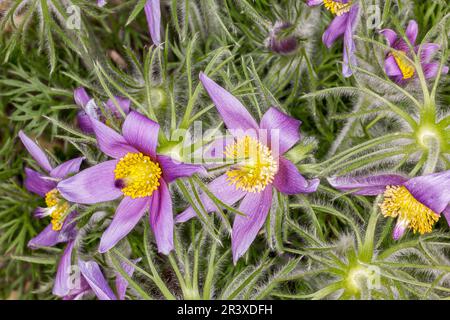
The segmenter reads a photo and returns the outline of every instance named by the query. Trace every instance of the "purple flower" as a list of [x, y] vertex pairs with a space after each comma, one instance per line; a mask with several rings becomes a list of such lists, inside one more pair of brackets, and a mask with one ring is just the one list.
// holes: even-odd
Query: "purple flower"
[[[91, 98], [83, 87], [80, 87], [74, 90], [74, 99], [76, 104], [82, 108], [77, 115], [77, 120], [79, 128], [84, 132], [88, 134], [93, 134], [94, 132], [90, 118], [96, 119], [105, 123], [107, 120], [107, 116], [104, 114], [102, 114], [102, 109], [97, 106], [94, 99]], [[109, 99], [104, 106], [104, 110], [108, 112], [114, 119], [121, 119], [121, 113], [112, 99]], [[115, 99], [119, 107], [120, 107], [124, 114], [128, 114], [130, 111], [130, 100], [119, 96], [115, 96]]]
[[350, 178], [348, 177], [337, 177], [328, 179], [329, 183], [334, 187], [343, 191], [350, 191], [355, 194], [360, 195], [376, 195], [384, 193], [384, 201], [380, 206], [382, 213], [385, 217], [397, 217], [397, 223], [394, 229], [393, 238], [396, 240], [402, 237], [407, 227], [413, 230], [414, 233], [418, 232], [422, 234], [431, 232], [434, 225], [438, 220], [442, 212], [450, 225], [450, 170], [442, 172], [411, 178], [393, 174], [384, 174], [365, 177]]
[[[388, 42], [389, 46], [393, 49], [386, 54], [385, 63], [385, 72], [392, 80], [398, 83], [403, 84], [414, 77], [415, 73], [414, 65], [406, 58], [413, 60], [410, 48], [404, 39], [391, 29], [384, 29], [379, 32], [384, 35]], [[431, 62], [434, 54], [438, 51], [440, 47], [439, 44], [431, 43], [427, 43], [420, 45], [415, 45], [418, 32], [418, 26], [416, 21], [410, 20], [406, 30], [405, 34], [411, 46], [413, 47], [416, 54], [420, 53], [420, 60], [423, 72], [426, 79], [432, 78], [436, 76], [439, 69], [439, 62]], [[448, 67], [445, 65], [442, 69], [442, 74], [448, 74]]]
[[144, 8], [147, 20], [149, 30], [150, 34], [152, 40], [155, 45], [160, 45], [161, 41], [160, 29], [161, 23], [160, 0], [148, 0], [145, 5]]
[[[127, 287], [128, 287], [128, 281], [122, 277], [119, 273], [116, 273], [116, 290], [117, 294], [114, 293], [108, 283], [100, 269], [99, 265], [94, 261], [86, 261], [78, 260], [79, 277], [72, 283], [70, 283], [70, 288], [64, 296], [63, 295], [64, 300], [77, 300], [81, 299], [86, 295], [92, 292], [96, 295], [99, 300], [124, 300]], [[134, 267], [122, 262], [122, 267], [126, 273], [131, 277], [134, 272]], [[141, 259], [132, 260], [133, 263], [137, 263]]]
[[273, 52], [277, 53], [281, 55], [288, 55], [292, 54], [296, 52], [298, 48], [298, 42], [295, 36], [291, 36], [283, 37], [279, 34], [293, 25], [289, 23], [278, 21], [274, 25], [272, 31], [271, 29], [269, 36], [267, 40], [267, 47]]
[[156, 150], [160, 125], [135, 111], [128, 114], [122, 127], [122, 136], [118, 133], [98, 120], [91, 118], [92, 125], [100, 148], [105, 154], [113, 158], [83, 171], [72, 177], [59, 183], [58, 190], [67, 199], [77, 203], [90, 204], [113, 200], [124, 196], [117, 209], [112, 222], [102, 236], [99, 248], [100, 253], [106, 252], [131, 231], [148, 208], [150, 212], [150, 223], [157, 242], [159, 252], [167, 254], [173, 249], [173, 225], [172, 204], [168, 184], [178, 178], [191, 176], [195, 173], [205, 172], [201, 166], [176, 162], [169, 157], [157, 154]]
[[[236, 98], [201, 72], [200, 80], [216, 106], [225, 124], [233, 136], [233, 140], [226, 147], [224, 153], [228, 161], [235, 163], [225, 174], [218, 177], [208, 185], [208, 189], [220, 200], [228, 205], [232, 205], [242, 199], [238, 210], [246, 216], [239, 215], [235, 217], [232, 232], [232, 243], [233, 259], [234, 263], [246, 252], [264, 223], [272, 203], [272, 197], [273, 187], [285, 194], [309, 193], [316, 191], [320, 179], [307, 180], [299, 173], [295, 165], [282, 155], [300, 140], [299, 129], [301, 122], [288, 116], [274, 107], [270, 108], [263, 116], [259, 125], [242, 104]], [[196, 215], [194, 209], [190, 207], [175, 218], [177, 222], [184, 222]], [[201, 198], [203, 205], [208, 212], [216, 211], [216, 206], [206, 194], [202, 194]]]
[[322, 39], [324, 44], [329, 48], [339, 37], [343, 36], [344, 40], [343, 60], [343, 67], [342, 72], [345, 77], [348, 77], [352, 75], [352, 71], [349, 65], [356, 66], [357, 64], [355, 53], [355, 44], [353, 40], [353, 33], [356, 27], [359, 9], [359, 5], [353, 4], [353, 0], [307, 0], [307, 5], [310, 6], [324, 5], [326, 9], [336, 16], [324, 33]]
[[105, 0], [97, 0], [97, 5], [100, 7], [102, 7], [106, 5], [107, 3], [107, 1]]

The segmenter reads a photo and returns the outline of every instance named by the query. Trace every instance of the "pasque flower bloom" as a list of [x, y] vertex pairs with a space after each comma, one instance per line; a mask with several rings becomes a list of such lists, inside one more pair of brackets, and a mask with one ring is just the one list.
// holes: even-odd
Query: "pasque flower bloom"
[[[101, 108], [96, 105], [95, 100], [91, 98], [83, 87], [80, 87], [74, 90], [74, 99], [76, 104], [82, 108], [77, 115], [77, 120], [79, 128], [84, 132], [90, 134], [94, 133], [91, 122], [90, 118], [93, 118], [105, 123], [107, 120], [107, 115], [103, 114]], [[112, 99], [108, 99], [108, 100], [104, 105], [104, 110], [109, 113], [109, 116], [118, 119], [122, 118], [121, 111], [123, 111], [123, 114], [127, 115], [130, 111], [130, 100], [119, 96], [115, 96], [116, 104]], [[118, 106], [122, 110], [118, 111]]]
[[[404, 83], [413, 78], [416, 72], [414, 65], [407, 59], [414, 60], [411, 54], [410, 48], [405, 40], [394, 31], [390, 29], [384, 29], [379, 32], [384, 35], [387, 40], [390, 47], [395, 50], [391, 50], [386, 54], [385, 63], [385, 72], [392, 80], [398, 83]], [[410, 20], [408, 24], [405, 34], [411, 46], [413, 47], [416, 54], [420, 53], [420, 60], [424, 74], [426, 79], [435, 77], [439, 69], [439, 63], [431, 61], [434, 55], [440, 48], [439, 44], [433, 43], [425, 43], [421, 45], [415, 45], [418, 33], [418, 26], [416, 21]], [[444, 66], [442, 69], [442, 73], [448, 73], [448, 67]]]
[[431, 232], [434, 225], [438, 220], [442, 212], [450, 225], [450, 170], [442, 172], [410, 178], [394, 174], [383, 174], [365, 177], [358, 177], [354, 178], [346, 177], [336, 177], [327, 179], [333, 187], [343, 191], [351, 191], [355, 194], [360, 195], [373, 195], [384, 194], [384, 201], [380, 206], [382, 213], [385, 217], [393, 217], [398, 219], [392, 237], [396, 240], [402, 237], [407, 228], [412, 229], [414, 233], [418, 232], [422, 234]]
[[286, 22], [277, 21], [270, 32], [269, 36], [266, 42], [266, 46], [273, 52], [277, 53], [281, 55], [288, 55], [292, 54], [296, 52], [298, 48], [298, 41], [295, 35], [289, 35], [285, 37], [281, 35], [283, 31], [291, 27], [291, 24]]
[[307, 6], [315, 6], [323, 4], [326, 9], [336, 16], [323, 34], [322, 40], [325, 45], [329, 48], [339, 37], [343, 36], [344, 41], [343, 60], [344, 58], [342, 72], [345, 77], [348, 77], [352, 75], [352, 71], [350, 65], [356, 66], [357, 63], [355, 55], [355, 44], [353, 40], [353, 33], [356, 27], [357, 23], [359, 8], [358, 4], [354, 4], [354, 0], [307, 0]]
[[[242, 199], [239, 209], [246, 216], [236, 215], [232, 231], [232, 245], [234, 263], [246, 252], [264, 223], [272, 203], [273, 187], [285, 194], [311, 193], [317, 190], [319, 179], [306, 180], [298, 171], [295, 165], [282, 155], [298, 142], [300, 138], [299, 129], [301, 122], [288, 116], [274, 107], [270, 108], [263, 116], [259, 125], [242, 104], [236, 98], [201, 72], [200, 77], [201, 82], [216, 106], [226, 126], [234, 137], [233, 142], [227, 145], [224, 153], [227, 159], [234, 163], [226, 173], [212, 181], [207, 188], [220, 200], [230, 206]], [[193, 208], [189, 208], [175, 218], [177, 222], [184, 222], [196, 215]], [[216, 211], [216, 205], [203, 193], [201, 197], [203, 205], [208, 212]]]
[[161, 19], [160, 4], [160, 0], [147, 0], [147, 1], [144, 7], [145, 12], [149, 30], [152, 40], [155, 45], [159, 45], [161, 42]]
[[135, 111], [131, 111], [123, 123], [121, 135], [98, 120], [91, 118], [92, 125], [100, 148], [104, 153], [114, 159], [89, 168], [58, 184], [58, 190], [67, 199], [74, 202], [84, 204], [90, 204], [108, 201], [124, 196], [117, 209], [113, 220], [102, 236], [99, 248], [100, 253], [106, 252], [131, 231], [148, 208], [150, 212], [150, 223], [157, 242], [159, 252], [167, 254], [173, 249], [173, 224], [172, 203], [168, 184], [178, 178], [190, 176], [195, 173], [204, 172], [202, 166], [177, 162], [169, 157], [157, 154], [156, 150], [160, 125]]

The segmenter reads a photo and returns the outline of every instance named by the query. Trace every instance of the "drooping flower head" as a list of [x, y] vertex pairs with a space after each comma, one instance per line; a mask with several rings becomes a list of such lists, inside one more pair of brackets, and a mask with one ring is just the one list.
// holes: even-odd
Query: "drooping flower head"
[[[275, 107], [270, 108], [263, 116], [259, 125], [238, 99], [201, 72], [200, 80], [214, 103], [227, 128], [233, 136], [232, 141], [226, 145], [224, 153], [226, 158], [232, 164], [225, 173], [214, 180], [208, 185], [208, 189], [221, 201], [230, 206], [241, 200], [239, 210], [246, 216], [236, 215], [232, 231], [232, 243], [233, 259], [235, 263], [246, 252], [264, 223], [272, 203], [273, 188], [285, 194], [311, 193], [317, 190], [319, 179], [306, 180], [298, 171], [295, 165], [282, 155], [299, 142], [300, 136], [299, 131], [300, 121], [290, 117]], [[217, 210], [216, 206], [206, 194], [201, 194], [201, 201], [207, 212], [212, 212]], [[197, 215], [191, 206], [176, 218], [176, 222], [183, 222]]]
[[355, 44], [353, 40], [353, 33], [357, 25], [359, 8], [355, 0], [307, 0], [307, 6], [315, 6], [323, 4], [326, 9], [332, 13], [335, 17], [324, 33], [322, 39], [323, 42], [329, 49], [335, 41], [342, 36], [344, 40], [343, 59], [344, 59], [342, 72], [345, 77], [348, 77], [352, 75], [352, 71], [349, 65], [356, 66], [357, 64], [355, 53]]
[[130, 112], [130, 100], [119, 96], [115, 96], [115, 101], [109, 99], [104, 105], [103, 110], [109, 114], [104, 114], [101, 108], [97, 106], [95, 100], [91, 98], [83, 87], [80, 87], [74, 90], [74, 99], [76, 104], [82, 108], [77, 114], [77, 119], [78, 127], [84, 132], [88, 134], [94, 134], [90, 118], [93, 118], [107, 124], [109, 116], [116, 120], [123, 119], [122, 112], [126, 115]]
[[298, 49], [298, 39], [293, 35], [283, 36], [283, 31], [284, 31], [292, 26], [290, 23], [285, 22], [277, 21], [270, 32], [269, 36], [266, 42], [267, 48], [273, 52], [282, 55], [290, 55], [295, 53]]
[[[386, 54], [385, 63], [385, 73], [394, 81], [401, 84], [404, 84], [415, 77], [416, 73], [415, 66], [407, 59], [414, 60], [410, 48], [407, 42], [393, 30], [389, 29], [384, 29], [379, 32], [384, 35], [387, 40], [390, 47], [395, 50], [391, 50]], [[439, 44], [433, 43], [425, 43], [421, 45], [416, 45], [416, 41], [418, 33], [418, 26], [416, 21], [410, 19], [405, 34], [411, 46], [413, 47], [416, 54], [420, 54], [420, 62], [426, 79], [432, 78], [437, 75], [439, 68], [439, 62], [431, 62], [434, 55], [440, 48]], [[448, 73], [448, 67], [444, 66], [442, 69], [442, 73], [444, 74]]]
[[329, 178], [328, 180], [331, 185], [336, 188], [343, 191], [352, 191], [352, 193], [359, 195], [373, 195], [384, 194], [384, 201], [380, 206], [382, 213], [385, 217], [390, 217], [397, 218], [397, 223], [394, 229], [393, 238], [396, 240], [402, 237], [407, 228], [411, 229], [415, 233], [425, 234], [431, 232], [441, 213], [443, 213], [450, 225], [450, 170], [442, 172], [410, 178], [399, 175], [391, 174], [385, 174], [366, 177], [359, 177], [355, 178], [343, 177]]
[[106, 252], [131, 231], [149, 208], [150, 214], [150, 223], [157, 242], [159, 252], [167, 254], [173, 249], [173, 224], [172, 203], [169, 191], [168, 184], [178, 178], [191, 176], [191, 174], [205, 172], [201, 166], [177, 162], [169, 157], [157, 154], [156, 150], [160, 125], [135, 111], [128, 114], [122, 127], [122, 136], [118, 133], [98, 120], [91, 118], [92, 125], [100, 148], [105, 154], [113, 158], [83, 171], [72, 177], [58, 184], [58, 190], [68, 200], [83, 204], [90, 204], [114, 200], [123, 196], [112, 222], [102, 236], [99, 248], [100, 253]]

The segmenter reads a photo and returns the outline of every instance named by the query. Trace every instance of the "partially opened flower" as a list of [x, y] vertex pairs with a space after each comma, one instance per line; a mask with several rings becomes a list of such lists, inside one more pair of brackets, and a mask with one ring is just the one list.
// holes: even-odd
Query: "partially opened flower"
[[307, 0], [307, 6], [315, 6], [323, 4], [326, 9], [332, 13], [335, 17], [324, 33], [322, 39], [323, 42], [329, 49], [335, 41], [342, 36], [344, 40], [343, 60], [343, 67], [342, 72], [345, 77], [348, 77], [352, 75], [352, 71], [350, 66], [356, 66], [357, 64], [356, 58], [354, 53], [355, 51], [355, 44], [353, 40], [353, 33], [357, 25], [359, 7], [354, 0]]
[[160, 4], [160, 0], [147, 0], [144, 7], [145, 12], [149, 30], [152, 40], [155, 45], [159, 45], [161, 42], [161, 19]]
[[[319, 179], [306, 180], [298, 171], [295, 165], [282, 155], [296, 144], [300, 139], [299, 129], [300, 121], [290, 117], [273, 106], [263, 116], [259, 125], [241, 103], [236, 98], [201, 72], [200, 80], [216, 106], [227, 128], [234, 137], [233, 141], [226, 146], [224, 153], [228, 161], [233, 163], [228, 171], [214, 180], [208, 185], [208, 189], [220, 200], [228, 205], [232, 205], [242, 199], [239, 209], [246, 216], [236, 215], [232, 231], [232, 246], [234, 263], [246, 252], [264, 223], [272, 203], [273, 188], [288, 195], [315, 192], [319, 183]], [[189, 208], [176, 217], [177, 222], [183, 222], [197, 215], [193, 209]], [[209, 213], [217, 210], [215, 204], [203, 193], [201, 197], [203, 205]]]
[[122, 136], [118, 133], [98, 120], [91, 118], [93, 127], [100, 149], [113, 159], [89, 168], [58, 184], [58, 190], [65, 198], [77, 203], [90, 204], [108, 201], [124, 196], [117, 209], [113, 220], [102, 236], [99, 249], [102, 253], [107, 251], [130, 232], [149, 208], [150, 212], [150, 223], [157, 242], [159, 252], [167, 254], [173, 249], [173, 222], [172, 203], [168, 184], [178, 178], [191, 176], [195, 173], [204, 172], [202, 166], [177, 162], [169, 157], [157, 154], [156, 150], [160, 125], [135, 111], [128, 114], [122, 127]]
[[402, 237], [407, 228], [411, 229], [415, 233], [425, 234], [431, 232], [441, 213], [443, 213], [450, 225], [450, 170], [442, 172], [411, 178], [393, 174], [384, 174], [365, 177], [359, 177], [355, 178], [343, 177], [329, 178], [328, 180], [331, 185], [336, 188], [343, 191], [350, 191], [355, 194], [360, 195], [373, 195], [384, 194], [384, 201], [380, 206], [382, 213], [385, 217], [390, 217], [397, 218], [397, 222], [392, 236], [396, 240]]
[[284, 36], [282, 32], [293, 26], [289, 23], [285, 22], [277, 21], [270, 32], [268, 39], [266, 41], [266, 45], [268, 48], [270, 50], [281, 55], [287, 55], [294, 54], [298, 49], [298, 38], [294, 35], [290, 35]]
[[[410, 48], [405, 40], [394, 31], [390, 29], [384, 29], [379, 32], [384, 35], [387, 40], [390, 47], [395, 50], [391, 50], [386, 54], [385, 63], [385, 73], [394, 81], [401, 84], [405, 83], [409, 80], [413, 79], [416, 73], [415, 67], [410, 60], [414, 61]], [[410, 44], [414, 49], [415, 54], [421, 53], [419, 57], [423, 72], [426, 79], [432, 78], [436, 76], [439, 70], [439, 62], [432, 62], [432, 58], [439, 49], [441, 45], [434, 43], [425, 43], [421, 45], [415, 45], [418, 33], [418, 26], [416, 21], [410, 20], [408, 24], [405, 34]], [[442, 73], [444, 74], [448, 73], [448, 67], [445, 65], [442, 69]]]
[[[110, 99], [103, 105], [103, 109], [96, 105], [95, 100], [91, 98], [83, 87], [80, 87], [74, 90], [74, 99], [76, 104], [82, 108], [77, 115], [77, 120], [79, 128], [84, 132], [90, 134], [94, 133], [90, 118], [96, 119], [106, 124], [109, 116], [117, 120], [123, 118], [122, 114], [127, 115], [130, 111], [130, 100], [119, 96], [115, 96], [115, 101]], [[109, 113], [105, 115], [102, 110]]]

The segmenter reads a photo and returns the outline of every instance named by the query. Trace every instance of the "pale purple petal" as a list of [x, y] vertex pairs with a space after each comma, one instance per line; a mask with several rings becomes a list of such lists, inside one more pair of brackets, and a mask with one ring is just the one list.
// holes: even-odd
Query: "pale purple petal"
[[294, 194], [315, 192], [320, 182], [320, 179], [314, 179], [309, 181], [304, 178], [300, 173], [295, 165], [287, 159], [280, 157], [279, 160], [279, 168], [273, 182], [274, 187], [279, 191], [285, 194], [294, 195]]
[[149, 197], [137, 198], [133, 199], [127, 196], [123, 198], [116, 210], [113, 220], [102, 236], [99, 247], [99, 252], [103, 253], [109, 250], [113, 247], [132, 230], [144, 214], [149, 204]]
[[71, 202], [83, 204], [90, 204], [114, 200], [122, 195], [121, 189], [116, 186], [114, 170], [118, 161], [116, 160], [110, 160], [84, 170], [77, 174], [67, 179], [62, 181], [58, 184], [57, 188], [63, 197]]
[[391, 46], [392, 47], [396, 41], [398, 36], [396, 32], [394, 30], [390, 29], [384, 29], [379, 31], [387, 40], [390, 47]]
[[57, 272], [53, 289], [53, 294], [62, 297], [68, 295], [71, 290], [76, 288], [72, 287], [77, 284], [71, 282], [72, 262], [72, 252], [74, 247], [75, 241], [71, 240], [67, 245], [59, 262]]
[[[222, 175], [217, 178], [207, 185], [208, 190], [217, 198], [222, 202], [229, 206], [231, 206], [245, 196], [245, 192], [239, 190], [234, 186], [229, 184], [226, 175]], [[192, 218], [197, 216], [195, 210], [191, 207], [182, 212], [181, 214], [177, 215], [175, 221], [178, 223], [184, 222]], [[201, 193], [200, 196], [201, 201], [207, 213], [217, 210], [215, 203], [204, 193]]]
[[149, 119], [143, 115], [135, 111], [131, 111], [126, 118], [122, 128], [123, 136], [129, 144], [144, 154], [151, 156], [154, 160], [156, 157], [156, 150], [158, 143], [159, 124]]
[[55, 168], [50, 172], [50, 176], [61, 179], [66, 177], [69, 175], [79, 172], [80, 166], [82, 162], [85, 158], [83, 157], [79, 157], [65, 162], [61, 164]]
[[[123, 112], [127, 115], [130, 111], [130, 106], [131, 102], [129, 99], [118, 96], [115, 96], [117, 103]], [[112, 99], [109, 99], [106, 104], [106, 106], [112, 113], [115, 117], [120, 118], [122, 114], [121, 113]]]
[[74, 288], [70, 290], [68, 294], [63, 297], [63, 300], [81, 300], [84, 296], [85, 295], [92, 291], [88, 283], [84, 277], [80, 274], [78, 279], [75, 280], [80, 282], [77, 283], [77, 287]]
[[439, 50], [440, 46], [439, 44], [433, 43], [426, 43], [424, 44], [416, 47], [416, 52], [420, 52], [420, 59], [422, 63], [426, 63], [430, 62], [434, 54]]
[[160, 181], [161, 185], [154, 193], [151, 198], [150, 207], [150, 215], [149, 220], [154, 234], [158, 249], [158, 252], [167, 255], [173, 248], [173, 238], [174, 226], [172, 204], [170, 193], [167, 184], [162, 178]]
[[150, 34], [152, 40], [155, 45], [159, 45], [161, 42], [161, 30], [160, 32], [161, 23], [160, 0], [148, 0], [146, 3], [144, 8]]
[[196, 173], [201, 174], [207, 174], [206, 170], [204, 169], [202, 165], [182, 163], [175, 160], [171, 158], [166, 156], [158, 155], [157, 160], [161, 166], [162, 171], [163, 175], [163, 179], [168, 183], [169, 183], [179, 178], [185, 177], [189, 177]]
[[97, 0], [97, 5], [100, 7], [102, 7], [106, 5], [107, 3], [107, 1], [105, 0]]
[[385, 61], [384, 65], [386, 74], [391, 77], [396, 77], [398, 76], [403, 77], [403, 75], [394, 57], [395, 56], [389, 55], [388, 56], [385, 60]]
[[[128, 286], [128, 282], [120, 273], [116, 272], [116, 282], [115, 280], [117, 295], [119, 300], [124, 300], [125, 298], [126, 291]], [[121, 266], [128, 276], [132, 277], [133, 274], [135, 269], [134, 267], [125, 262], [121, 262]], [[130, 261], [134, 264], [137, 264], [141, 259], [141, 258], [132, 260]]]
[[[291, 117], [272, 106], [263, 116], [260, 123], [260, 128], [268, 130], [267, 135], [267, 144], [272, 151], [275, 157], [283, 154], [296, 144], [300, 139], [299, 129], [302, 122]], [[275, 151], [278, 150], [278, 153]]]
[[74, 99], [76, 104], [84, 108], [91, 99], [84, 87], [80, 87], [74, 90]]
[[99, 300], [116, 300], [116, 297], [107, 282], [97, 263], [93, 261], [89, 261], [85, 262], [86, 261], [79, 260], [78, 265], [82, 274], [85, 278], [91, 288], [97, 296]]
[[40, 167], [48, 172], [52, 171], [52, 167], [46, 155], [45, 154], [36, 143], [32, 140], [21, 130], [19, 132], [19, 137], [24, 145], [25, 147], [33, 158], [39, 165]]
[[402, 237], [407, 229], [408, 225], [408, 224], [407, 220], [405, 220], [397, 219], [397, 221], [393, 231], [393, 235], [392, 235], [394, 240], [398, 240]]
[[34, 211], [33, 214], [34, 217], [40, 219], [41, 219], [50, 215], [48, 208], [37, 207]]
[[202, 72], [200, 74], [200, 79], [205, 89], [208, 93], [211, 99], [215, 105], [225, 124], [228, 129], [232, 129], [253, 130], [257, 131], [259, 127], [255, 120], [239, 100], [226, 90], [220, 86]]
[[406, 30], [405, 33], [406, 36], [412, 45], [414, 46], [415, 44], [418, 33], [418, 25], [416, 21], [412, 20], [410, 20]]
[[135, 153], [139, 152], [127, 142], [127, 140], [118, 133], [111, 128], [107, 126], [101, 122], [91, 117], [90, 119], [99, 145], [100, 150], [109, 156], [113, 158], [120, 158], [124, 156], [130, 152]]
[[94, 130], [91, 122], [90, 117], [84, 110], [80, 110], [77, 114], [77, 124], [80, 130], [85, 133], [88, 134], [93, 134], [94, 132]]
[[404, 185], [414, 197], [417, 200], [438, 214], [442, 213], [447, 207], [450, 201], [450, 170], [446, 171], [413, 178], [406, 182]]
[[27, 190], [37, 194], [44, 198], [45, 194], [48, 192], [56, 187], [56, 182], [41, 174], [29, 168], [25, 168], [25, 172], [26, 176], [25, 177], [24, 185]]
[[321, 5], [323, 2], [323, 0], [307, 0], [307, 5], [310, 6], [314, 6]]
[[[427, 79], [436, 77], [439, 70], [439, 63], [435, 62], [437, 63], [423, 63], [422, 66], [425, 77]], [[446, 66], [445, 65], [442, 69], [442, 74], [447, 74], [449, 70], [450, 69]]]
[[336, 16], [332, 21], [328, 27], [323, 34], [322, 39], [323, 42], [329, 49], [335, 41], [344, 34], [345, 30], [346, 30], [348, 17], [348, 13], [345, 13], [340, 16]]
[[272, 187], [266, 187], [264, 191], [255, 193], [247, 193], [239, 207], [239, 211], [246, 215], [244, 216], [240, 215], [236, 215], [233, 226], [232, 233], [232, 245], [233, 261], [236, 265], [237, 260], [246, 252], [256, 237], [259, 231], [265, 222], [272, 203]]
[[353, 40], [353, 33], [356, 26], [356, 22], [359, 9], [358, 5], [353, 5], [348, 14], [346, 29], [344, 35], [343, 69], [342, 70], [344, 77], [348, 77], [352, 75], [351, 67], [357, 66], [357, 62], [355, 54], [355, 44]]
[[335, 188], [342, 191], [352, 191], [353, 194], [360, 195], [376, 195], [380, 194], [384, 192], [387, 186], [396, 186], [403, 185], [409, 179], [400, 175], [392, 174], [382, 174], [378, 175], [363, 177], [333, 177], [327, 179], [330, 185]]
[[450, 226], [450, 205], [448, 205], [444, 211], [442, 213], [446, 219], [449, 226]]

